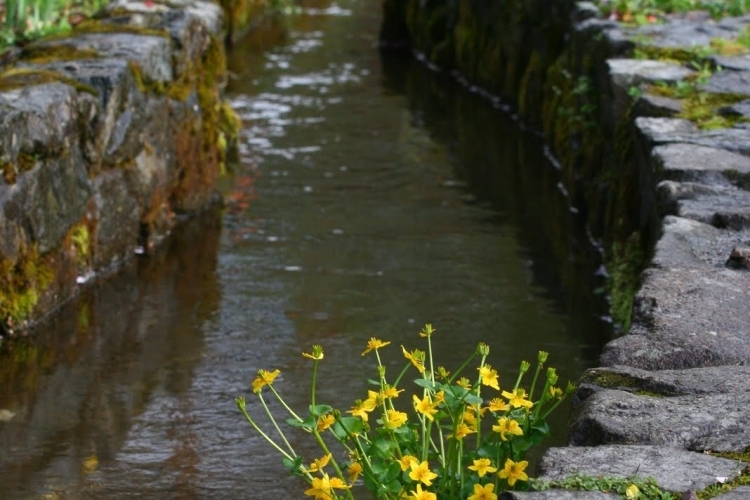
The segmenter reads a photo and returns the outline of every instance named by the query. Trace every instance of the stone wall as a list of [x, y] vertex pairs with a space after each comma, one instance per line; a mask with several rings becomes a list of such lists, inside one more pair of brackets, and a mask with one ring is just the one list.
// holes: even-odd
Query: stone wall
[[[602, 242], [608, 272], [613, 316], [625, 334], [605, 346], [600, 368], [584, 373], [576, 398], [569, 447], [550, 450], [538, 465], [543, 478], [553, 480], [579, 473], [591, 476], [654, 477], [662, 488], [675, 493], [696, 492], [725, 481], [739, 487], [723, 498], [746, 498], [750, 444], [750, 245], [750, 196], [748, 192], [750, 169], [750, 51], [735, 40], [749, 32], [750, 17], [715, 20], [698, 12], [668, 16], [659, 23], [636, 26], [608, 20], [593, 3], [563, 1], [385, 0], [383, 36], [388, 45], [409, 45], [420, 57], [512, 102], [524, 120], [543, 131], [558, 160], [570, 200], [586, 220], [590, 233]], [[610, 498], [604, 495], [554, 492], [512, 493], [507, 498]]]
[[220, 94], [225, 78], [223, 15], [219, 6], [209, 2], [183, 0], [160, 3], [117, 0], [101, 18], [85, 21], [67, 35], [46, 38], [7, 53], [0, 86], [0, 333], [15, 333], [69, 299], [92, 277], [113, 268], [136, 253], [146, 253], [167, 235], [182, 216], [199, 212], [217, 200], [215, 185], [239, 124]]

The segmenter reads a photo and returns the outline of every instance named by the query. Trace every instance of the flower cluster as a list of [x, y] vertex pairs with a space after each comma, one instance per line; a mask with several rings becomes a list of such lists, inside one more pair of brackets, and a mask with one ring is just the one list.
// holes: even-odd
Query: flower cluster
[[[313, 346], [312, 352], [302, 354], [314, 362], [310, 405], [307, 417], [303, 419], [288, 407], [273, 387], [280, 370], [260, 370], [252, 385], [280, 437], [279, 444], [264, 433], [247, 412], [244, 397], [237, 398], [237, 405], [250, 423], [282, 456], [283, 462], [292, 474], [302, 477], [310, 485], [305, 494], [317, 500], [330, 500], [345, 497], [353, 500], [352, 486], [359, 481], [377, 498], [423, 500], [497, 500], [499, 492], [508, 489], [527, 489], [526, 452], [549, 435], [546, 418], [575, 387], [570, 384], [564, 389], [557, 387], [558, 376], [553, 368], [546, 368], [544, 384], [538, 383], [548, 356], [544, 351], [539, 353], [529, 392], [519, 386], [532, 364], [522, 361], [516, 383], [507, 390], [501, 389], [498, 373], [486, 361], [490, 348], [482, 343], [454, 374], [432, 362], [432, 337], [435, 331], [428, 323], [419, 334], [427, 340], [427, 351], [400, 347], [407, 362], [395, 380], [389, 381], [379, 353], [391, 343], [375, 338], [370, 339], [362, 356], [374, 353], [377, 363], [377, 390], [369, 390], [366, 398], [355, 401], [352, 407], [343, 413], [330, 406], [317, 404], [315, 394], [318, 363], [323, 359], [323, 347]], [[324, 455], [307, 465], [289, 443], [263, 399], [263, 390], [267, 386], [291, 416], [286, 423], [312, 434]], [[401, 381], [411, 367], [418, 373], [417, 390], [405, 405], [398, 400], [402, 392]], [[326, 433], [332, 435], [345, 451], [337, 461], [323, 437]], [[467, 368], [476, 358], [480, 361], [473, 376]]]

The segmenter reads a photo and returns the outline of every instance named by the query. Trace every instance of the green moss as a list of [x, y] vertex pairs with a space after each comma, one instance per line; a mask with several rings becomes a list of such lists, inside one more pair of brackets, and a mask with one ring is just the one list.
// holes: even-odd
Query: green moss
[[590, 373], [584, 376], [581, 381], [584, 383], [590, 383], [605, 388], [613, 389], [620, 388], [626, 388], [635, 389], [640, 386], [640, 381], [634, 377], [605, 371], [603, 372], [598, 372]]
[[29, 318], [39, 300], [40, 295], [52, 282], [53, 274], [50, 268], [44, 261], [35, 248], [26, 249], [15, 261], [0, 257], [0, 288], [3, 292], [0, 296], [0, 319], [8, 329], [12, 329], [21, 324]]
[[97, 96], [98, 92], [92, 87], [75, 80], [55, 71], [42, 69], [30, 68], [11, 68], [0, 74], [0, 92], [4, 92], [24, 88], [29, 86], [57, 82], [65, 84], [75, 88], [79, 92], [84, 92]]
[[642, 246], [640, 233], [634, 232], [623, 242], [615, 242], [612, 246], [607, 266], [610, 272], [609, 287], [611, 299], [611, 310], [614, 321], [620, 325], [621, 333], [626, 333], [630, 328], [633, 300], [638, 288], [640, 274], [645, 264], [645, 256]]
[[99, 57], [99, 55], [95, 50], [89, 49], [81, 49], [65, 45], [45, 45], [34, 44], [24, 47], [19, 58], [25, 62], [37, 64], [43, 64], [56, 61], [91, 59]]
[[551, 489], [559, 489], [583, 491], [597, 491], [616, 494], [622, 498], [626, 498], [626, 489], [632, 485], [636, 485], [640, 491], [639, 500], [677, 500], [681, 498], [681, 494], [676, 494], [662, 490], [653, 478], [631, 477], [627, 478], [602, 476], [588, 476], [577, 474], [563, 479], [550, 481], [530, 480], [531, 491], [541, 491]]
[[88, 226], [85, 222], [74, 225], [69, 232], [69, 236], [72, 244], [76, 251], [76, 254], [79, 265], [85, 265], [91, 256], [92, 250], [91, 246], [92, 244], [90, 231]]

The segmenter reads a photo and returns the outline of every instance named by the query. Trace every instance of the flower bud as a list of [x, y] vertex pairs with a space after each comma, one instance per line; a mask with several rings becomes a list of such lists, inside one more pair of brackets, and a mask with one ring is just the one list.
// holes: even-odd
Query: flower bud
[[435, 329], [434, 330], [431, 324], [426, 324], [419, 334], [422, 337], [431, 337], [432, 333], [434, 333]]
[[525, 373], [529, 370], [531, 365], [530, 364], [528, 361], [522, 361], [521, 364], [520, 368], [520, 372], [521, 374]]
[[490, 350], [488, 345], [482, 342], [480, 342], [477, 347], [476, 354], [485, 357], [489, 355]]
[[540, 364], [544, 364], [546, 361], [548, 357], [549, 353], [544, 351], [539, 351], [538, 354], [538, 363]]
[[547, 371], [547, 379], [550, 385], [555, 385], [558, 379], [555, 368], [551, 367], [549, 367]]

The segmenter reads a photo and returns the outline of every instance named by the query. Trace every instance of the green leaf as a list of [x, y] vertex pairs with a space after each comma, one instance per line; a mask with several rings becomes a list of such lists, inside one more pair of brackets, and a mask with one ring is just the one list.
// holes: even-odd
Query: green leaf
[[282, 458], [282, 462], [285, 467], [295, 476], [304, 476], [300, 469], [303, 459], [301, 456], [297, 456], [293, 461], [285, 457]]
[[347, 433], [352, 434], [361, 434], [363, 431], [363, 423], [361, 419], [357, 417], [341, 417], [332, 427], [333, 432], [341, 442], [346, 441], [349, 437]]
[[312, 432], [312, 428], [316, 425], [316, 421], [312, 417], [308, 417], [305, 421], [301, 421], [301, 422], [296, 419], [290, 418], [286, 420], [287, 424], [292, 427], [301, 428], [308, 432]]
[[328, 405], [318, 405], [314, 406], [310, 405], [309, 412], [310, 416], [315, 417], [319, 417], [329, 413], [334, 409]]
[[473, 394], [468, 394], [462, 399], [468, 404], [474, 405], [483, 403], [483, 399], [480, 397]]
[[440, 388], [440, 384], [435, 383], [429, 380], [423, 379], [417, 379], [413, 381], [415, 382], [414, 383], [419, 386], [430, 390], [436, 391]]
[[393, 451], [396, 446], [392, 439], [384, 437], [383, 438], [379, 438], [373, 441], [370, 447], [370, 454], [374, 453], [380, 456], [385, 458], [389, 458], [393, 455]]

